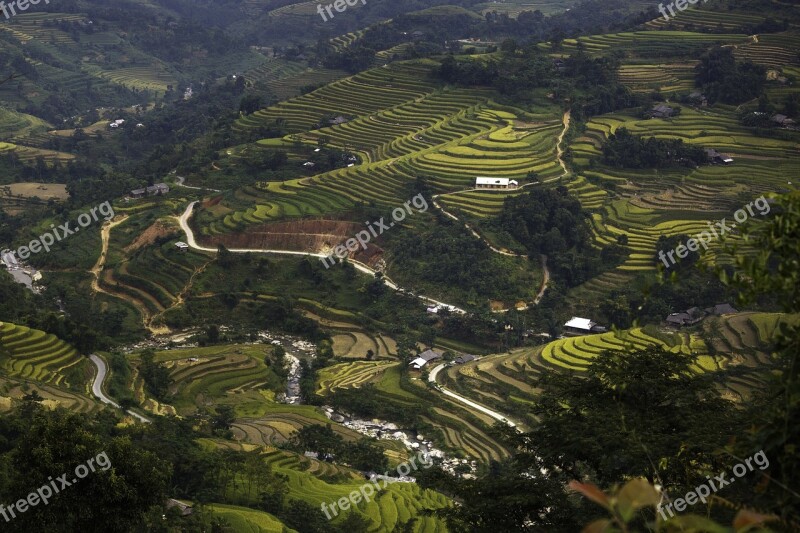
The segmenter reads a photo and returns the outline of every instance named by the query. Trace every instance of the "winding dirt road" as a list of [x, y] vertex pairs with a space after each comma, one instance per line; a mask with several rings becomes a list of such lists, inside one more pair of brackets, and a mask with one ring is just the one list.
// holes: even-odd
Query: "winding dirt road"
[[94, 292], [99, 293], [103, 293], [116, 298], [122, 299], [134, 306], [142, 317], [143, 326], [154, 335], [170, 334], [170, 330], [164, 326], [158, 327], [152, 325], [153, 316], [151, 316], [150, 312], [144, 305], [137, 301], [111, 291], [102, 288], [100, 284], [100, 277], [105, 267], [109, 245], [111, 230], [124, 222], [128, 219], [128, 215], [122, 215], [109, 222], [106, 222], [101, 229], [101, 252], [96, 263], [89, 272], [93, 274], [94, 278], [91, 285]]

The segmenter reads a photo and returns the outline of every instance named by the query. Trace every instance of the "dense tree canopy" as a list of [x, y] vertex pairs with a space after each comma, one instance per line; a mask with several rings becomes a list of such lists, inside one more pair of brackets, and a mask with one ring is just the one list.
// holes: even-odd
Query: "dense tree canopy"
[[602, 147], [604, 162], [610, 166], [621, 168], [665, 168], [677, 166], [696, 166], [707, 162], [707, 157], [702, 147], [688, 145], [681, 139], [659, 139], [655, 137], [646, 138], [632, 134], [628, 129], [621, 127], [611, 134]]

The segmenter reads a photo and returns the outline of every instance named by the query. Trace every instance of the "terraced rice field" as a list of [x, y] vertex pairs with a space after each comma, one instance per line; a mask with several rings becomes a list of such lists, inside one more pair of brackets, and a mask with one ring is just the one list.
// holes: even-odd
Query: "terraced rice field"
[[493, 12], [505, 14], [512, 18], [517, 18], [520, 13], [524, 11], [540, 11], [546, 15], [550, 15], [562, 12], [575, 2], [567, 0], [514, 0], [501, 3], [495, 2], [488, 2], [484, 4], [478, 4], [472, 9], [479, 10], [483, 15]]
[[618, 80], [635, 92], [651, 92], [656, 90], [664, 94], [680, 92], [687, 93], [694, 90], [694, 71], [695, 63], [689, 62], [682, 63], [654, 64], [630, 64], [622, 65], [618, 72]]
[[[192, 276], [200, 267], [210, 260], [206, 255], [192, 251], [181, 253], [175, 249], [173, 241], [159, 246], [148, 246], [132, 256], [130, 260], [107, 267], [102, 273], [100, 280], [101, 287], [109, 293], [124, 295], [124, 299], [134, 301], [139, 309], [146, 309], [151, 316], [162, 313], [176, 302], [179, 294], [183, 292]], [[116, 237], [112, 233], [112, 244]]]
[[[52, 150], [4, 142], [0, 142], [0, 154], [6, 154], [12, 152], [22, 161], [29, 163], [34, 163], [37, 159], [42, 158], [46, 163], [51, 165], [57, 162], [63, 164], [75, 159], [74, 155], [65, 152], [61, 152]], [[31, 138], [26, 136], [25, 139]]]
[[[433, 62], [422, 60], [396, 63], [367, 71], [240, 119], [234, 127], [243, 131], [281, 119], [293, 133], [284, 138], [263, 140], [258, 144], [265, 149], [279, 148], [292, 152], [295, 143], [314, 147], [324, 135], [331, 146], [358, 154], [364, 163], [306, 178], [243, 188], [236, 192], [236, 202], [249, 206], [242, 210], [233, 202], [227, 203], [233, 211], [201, 228], [207, 234], [226, 233], [253, 224], [286, 217], [326, 215], [346, 210], [358, 202], [394, 205], [405, 197], [408, 184], [421, 175], [429, 176], [431, 185], [441, 192], [469, 189], [477, 176], [508, 177], [523, 181], [533, 172], [543, 179], [562, 173], [556, 155], [556, 140], [563, 127], [558, 109], [547, 108], [535, 115], [493, 103], [490, 92], [439, 87], [428, 81]], [[503, 202], [499, 194], [488, 203], [471, 194], [441, 198], [448, 205], [478, 215], [487, 214]], [[314, 129], [323, 118], [337, 115], [346, 118], [345, 123]]]
[[[446, 497], [433, 491], [422, 489], [414, 483], [388, 483], [385, 487], [381, 483], [371, 502], [362, 501], [344, 513], [339, 509], [330, 515], [335, 524], [352, 512], [359, 514], [369, 522], [368, 530], [374, 532], [388, 532], [400, 530], [402, 524], [416, 518], [416, 522], [410, 530], [416, 533], [445, 533], [447, 529], [442, 521], [424, 513], [427, 509], [432, 511], [452, 504]], [[346, 467], [310, 458], [288, 451], [262, 445], [259, 456], [274, 474], [285, 476], [288, 488], [287, 498], [301, 500], [318, 509], [324, 503], [328, 504], [360, 488], [366, 482], [363, 474]], [[216, 514], [221, 514], [231, 521], [231, 525], [245, 531], [272, 531], [276, 520], [273, 516], [241, 507], [213, 504], [208, 507]], [[229, 448], [228, 441], [203, 439], [204, 443], [209, 446]], [[237, 489], [242, 497], [245, 483], [241, 483]], [[246, 445], [245, 450], [254, 451], [253, 447]], [[274, 531], [294, 531], [277, 529]]]
[[67, 45], [75, 46], [77, 44], [69, 34], [55, 27], [48, 27], [43, 24], [48, 21], [62, 20], [66, 22], [75, 22], [88, 19], [82, 14], [55, 13], [33, 12], [31, 13], [19, 13], [0, 27], [4, 31], [9, 32], [21, 41], [25, 42], [33, 40], [62, 46]]
[[[638, 58], [671, 57], [681, 56], [683, 52], [692, 50], [697, 46], [707, 47], [716, 44], [739, 43], [746, 43], [748, 36], [736, 33], [713, 34], [684, 31], [674, 31], [653, 30], [649, 31], [637, 31], [579, 37], [578, 39], [565, 39], [562, 44], [564, 52], [569, 53], [577, 51], [579, 42], [584, 50], [590, 53], [606, 53], [613, 50], [619, 50]], [[546, 50], [551, 50], [551, 45], [542, 43], [538, 46]]]
[[244, 531], [260, 533], [295, 533], [296, 531], [285, 526], [279, 519], [268, 513], [262, 511], [258, 511], [247, 507], [239, 507], [231, 505], [215, 504], [206, 506], [206, 510], [215, 516], [223, 518], [232, 530], [237, 531]]
[[363, 29], [358, 31], [352, 32], [333, 38], [329, 40], [334, 52], [340, 52], [347, 48], [357, 41], [360, 37], [364, 35], [365, 31]]
[[64, 372], [71, 367], [79, 364], [83, 360], [75, 349], [53, 335], [42, 331], [7, 323], [0, 323], [0, 358], [2, 367], [6, 376], [23, 378], [54, 385], [66, 385]]
[[319, 381], [317, 393], [323, 395], [327, 393], [334, 392], [339, 389], [357, 388], [367, 383], [372, 383], [380, 380], [384, 371], [388, 368], [397, 366], [400, 363], [379, 361], [365, 361], [361, 362], [342, 363], [327, 367], [320, 372], [318, 377]]
[[154, 64], [146, 66], [125, 68], [110, 70], [93, 69], [90, 71], [93, 75], [107, 80], [113, 83], [130, 89], [143, 90], [150, 90], [160, 93], [164, 93], [170, 85], [174, 86], [177, 85], [177, 78], [160, 64]]
[[32, 132], [40, 132], [52, 129], [52, 125], [41, 119], [32, 115], [18, 112], [8, 109], [0, 108], [0, 136], [5, 139], [15, 135], [25, 135]]
[[[350, 511], [358, 513], [370, 522], [369, 531], [382, 532], [393, 532], [402, 524], [413, 518], [418, 519], [412, 530], [417, 533], [447, 532], [443, 522], [430, 516], [423, 515], [421, 511], [437, 509], [450, 505], [449, 500], [444, 496], [433, 491], [421, 489], [418, 485], [411, 483], [391, 483], [384, 488], [381, 482], [382, 491], [370, 502], [361, 502]], [[319, 509], [323, 502], [327, 504], [360, 488], [365, 482], [363, 476], [351, 470], [297, 456], [298, 455], [275, 450], [265, 453], [265, 460], [275, 472], [288, 476], [289, 497], [302, 500]], [[336, 472], [321, 471], [321, 475], [311, 475], [318, 468], [326, 469], [335, 468]], [[340, 476], [336, 482], [326, 480], [334, 475]], [[343, 514], [334, 518], [334, 522], [341, 521]]]
[[73, 412], [92, 414], [102, 409], [103, 405], [97, 400], [87, 395], [65, 390], [63, 381], [58, 387], [39, 382], [29, 381], [25, 379], [19, 379], [3, 377], [0, 380], [0, 400], [4, 397], [20, 400], [26, 395], [35, 391], [44, 399], [43, 404], [49, 407], [61, 407]]
[[245, 73], [245, 77], [249, 83], [265, 83], [292, 77], [306, 71], [307, 67], [298, 62], [287, 61], [280, 59], [270, 58], [265, 61], [259, 66], [250, 70]]
[[682, 11], [679, 16], [665, 20], [663, 16], [646, 23], [646, 27], [656, 30], [673, 29], [682, 29], [691, 31], [703, 28], [716, 30], [720, 28], [726, 31], [736, 31], [745, 25], [756, 25], [763, 21], [764, 17], [754, 13], [745, 13], [738, 9], [734, 11], [722, 10], [713, 10], [706, 6], [698, 6]]
[[[740, 125], [732, 109], [720, 105], [712, 109], [697, 110], [685, 107], [679, 117], [666, 120], [656, 119], [639, 119], [625, 114], [614, 114], [595, 117], [587, 124], [586, 133], [571, 144], [575, 162], [587, 167], [591, 160], [599, 160], [601, 143], [619, 128], [624, 127], [635, 134], [660, 138], [678, 138], [691, 145], [714, 148], [733, 157], [736, 162], [728, 166], [717, 165], [703, 166], [691, 171], [610, 169], [599, 166], [583, 172], [584, 181], [576, 180], [566, 185], [592, 213], [592, 223], [597, 247], [615, 243], [620, 236], [626, 235], [631, 253], [628, 260], [614, 272], [606, 274], [573, 291], [573, 295], [579, 302], [588, 302], [601, 296], [607, 289], [627, 280], [625, 273], [655, 269], [655, 244], [661, 235], [696, 234], [708, 229], [709, 220], [731, 219], [736, 210], [763, 194], [782, 189], [800, 154], [793, 142], [755, 136]], [[730, 259], [719, 255], [721, 245], [718, 241], [711, 244], [705, 260], [726, 262]], [[618, 191], [615, 199], [600, 187], [606, 184]]]
[[252, 389], [264, 383], [269, 376], [261, 361], [244, 354], [211, 357], [180, 367], [174, 367], [170, 375], [172, 381], [171, 392], [193, 398], [200, 394], [206, 397], [217, 397], [229, 392], [234, 392]]
[[[232, 426], [235, 438], [239, 440], [262, 446], [275, 446], [283, 444], [289, 441], [296, 431], [305, 426], [312, 425], [325, 425], [331, 422], [311, 406], [298, 406], [275, 404], [269, 407], [268, 413], [258, 418], [239, 418]], [[332, 430], [347, 441], [353, 442], [358, 440], [363, 436], [359, 433], [337, 424], [331, 424]]]
[[347, 76], [347, 72], [342, 70], [319, 68], [314, 69], [309, 69], [267, 82], [267, 87], [275, 94], [278, 99], [282, 100], [293, 97], [299, 94], [302, 88], [309, 86], [315, 86], [320, 84], [329, 83]]
[[368, 350], [372, 350], [374, 354], [377, 358], [391, 358], [396, 357], [396, 345], [393, 339], [380, 335], [372, 335], [357, 331], [352, 331], [344, 333], [340, 333], [333, 336], [333, 347], [334, 355], [339, 357], [365, 359]]
[[749, 60], [766, 67], [779, 68], [789, 65], [800, 65], [800, 59], [797, 55], [797, 51], [800, 47], [800, 32], [793, 31], [775, 34], [763, 34], [743, 45], [737, 46], [733, 52], [738, 60]]
[[251, 345], [226, 345], [163, 351], [156, 354], [157, 360], [163, 362], [170, 371], [170, 394], [175, 395], [173, 404], [180, 414], [191, 414], [211, 404], [236, 402], [270, 402], [269, 398], [274, 396], [274, 389], [282, 389], [281, 382], [265, 364], [265, 358], [271, 351], [271, 347], [261, 344]]
[[[481, 400], [487, 405], [493, 405], [498, 409], [516, 408], [523, 416], [527, 411], [526, 404], [535, 398], [537, 384], [542, 375], [555, 371], [583, 372], [602, 351], [624, 352], [635, 356], [635, 352], [653, 346], [659, 346], [681, 357], [690, 357], [694, 362], [692, 368], [699, 373], [714, 373], [724, 395], [733, 400], [741, 400], [763, 385], [763, 369], [772, 363], [769, 347], [774, 340], [774, 332], [779, 322], [799, 323], [800, 317], [777, 314], [753, 313], [740, 313], [705, 319], [700, 330], [684, 331], [663, 330], [652, 326], [596, 335], [559, 339], [539, 347], [522, 349], [506, 354], [487, 357], [477, 361], [448, 368], [443, 381], [448, 387], [474, 397], [478, 388], [487, 394]], [[492, 402], [491, 394], [500, 399]], [[713, 345], [714, 351], [709, 351], [709, 345]]]

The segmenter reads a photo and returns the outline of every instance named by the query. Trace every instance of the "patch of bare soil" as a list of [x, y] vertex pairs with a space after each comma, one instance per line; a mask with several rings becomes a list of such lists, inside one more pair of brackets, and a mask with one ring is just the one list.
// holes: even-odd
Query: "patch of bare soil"
[[123, 250], [127, 253], [135, 252], [141, 248], [155, 243], [157, 239], [167, 237], [178, 233], [178, 227], [170, 221], [159, 219], [154, 222], [151, 226], [144, 231], [128, 246]]
[[229, 248], [241, 248], [285, 250], [289, 251], [322, 252], [330, 250], [347, 239], [354, 237], [356, 233], [362, 230], [362, 226], [356, 223], [345, 221], [314, 219], [301, 219], [249, 226], [244, 232], [213, 236], [208, 241], [208, 245], [214, 246], [221, 244]]
[[207, 208], [218, 205], [219, 204], [223, 197], [220, 195], [218, 195], [205, 200], [201, 203], [203, 208]]

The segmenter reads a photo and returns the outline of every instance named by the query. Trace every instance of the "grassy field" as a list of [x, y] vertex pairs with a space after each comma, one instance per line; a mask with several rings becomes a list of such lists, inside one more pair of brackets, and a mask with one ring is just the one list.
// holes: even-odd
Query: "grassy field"
[[3, 192], [9, 192], [8, 196], [24, 198], [34, 198], [46, 201], [52, 199], [59, 201], [66, 200], [69, 196], [66, 185], [61, 184], [45, 183], [28, 182], [26, 183], [14, 183], [0, 187], [0, 199], [3, 195]]

